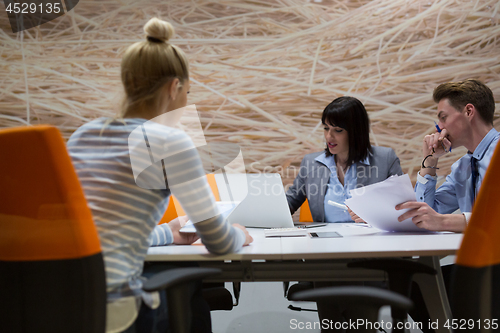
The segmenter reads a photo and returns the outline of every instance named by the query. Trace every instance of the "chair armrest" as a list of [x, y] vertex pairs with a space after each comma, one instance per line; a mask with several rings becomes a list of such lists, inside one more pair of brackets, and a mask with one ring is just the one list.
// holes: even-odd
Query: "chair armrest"
[[383, 270], [388, 272], [393, 271], [400, 271], [405, 272], [409, 274], [423, 273], [425, 274], [436, 275], [437, 273], [435, 269], [431, 267], [421, 263], [409, 260], [401, 259], [369, 259], [365, 260], [360, 260], [347, 263], [347, 267], [352, 268], [361, 268]]
[[390, 290], [401, 294], [408, 297], [410, 296], [412, 278], [414, 274], [419, 273], [434, 275], [438, 272], [433, 268], [424, 264], [410, 260], [389, 258], [390, 259], [371, 259], [349, 262], [346, 267], [353, 268], [360, 268], [382, 270], [388, 274], [388, 281]]
[[298, 301], [328, 301], [334, 303], [349, 305], [357, 305], [362, 304], [379, 308], [385, 305], [389, 305], [392, 307], [396, 307], [407, 311], [413, 307], [413, 302], [408, 298], [397, 293], [379, 288], [362, 286], [348, 286], [344, 287], [333, 287], [319, 288], [297, 292], [291, 295], [291, 300]]
[[156, 274], [147, 280], [143, 285], [142, 289], [149, 292], [156, 291], [169, 288], [183, 283], [190, 282], [196, 280], [200, 280], [206, 277], [219, 274], [222, 272], [220, 269], [212, 268], [191, 267], [187, 268], [181, 268], [169, 269], [162, 272]]

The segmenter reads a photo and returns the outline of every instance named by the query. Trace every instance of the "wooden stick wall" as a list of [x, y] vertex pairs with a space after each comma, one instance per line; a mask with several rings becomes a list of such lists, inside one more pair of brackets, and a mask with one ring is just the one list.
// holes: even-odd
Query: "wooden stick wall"
[[[12, 34], [6, 15], [0, 17], [0, 127], [6, 127], [47, 123], [58, 126], [66, 138], [82, 124], [97, 117], [113, 116], [119, 108], [122, 88], [119, 75], [121, 54], [131, 44], [144, 38], [143, 25], [154, 16], [170, 21], [177, 31], [172, 42], [186, 51], [191, 67], [191, 91], [188, 102], [196, 105], [202, 116], [202, 124], [209, 141], [227, 141], [237, 143], [242, 147], [248, 171], [281, 172], [286, 185], [292, 182], [303, 155], [324, 149], [323, 131], [320, 122], [321, 112], [330, 101], [341, 95], [355, 96], [365, 104], [372, 121], [372, 144], [393, 147], [400, 158], [403, 169], [415, 180], [421, 159], [421, 143], [424, 135], [434, 131], [435, 105], [431, 97], [434, 87], [443, 82], [474, 78], [486, 82], [500, 102], [500, 2], [493, 0], [464, 1], [458, 0], [335, 0], [310, 2], [305, 0], [231, 1], [81, 0], [75, 9], [54, 21], [18, 34]], [[440, 161], [440, 174], [446, 174], [451, 164], [465, 152], [457, 149]], [[495, 116], [495, 128], [500, 129], [499, 119]]]

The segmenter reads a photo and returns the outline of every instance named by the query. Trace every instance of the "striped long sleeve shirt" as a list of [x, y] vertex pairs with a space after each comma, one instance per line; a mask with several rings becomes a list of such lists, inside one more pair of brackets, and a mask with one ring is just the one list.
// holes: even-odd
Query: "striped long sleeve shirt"
[[[189, 218], [194, 222], [202, 241], [211, 253], [222, 254], [240, 250], [246, 237], [242, 231], [231, 226], [219, 214], [212, 192], [207, 182], [199, 156], [190, 138], [180, 130], [160, 125], [148, 126], [147, 135], [136, 137], [137, 142], [147, 140], [147, 146], [152, 152], [167, 151], [170, 155], [155, 164], [161, 165], [167, 178], [154, 172], [154, 168], [142, 167], [143, 171], [140, 175], [136, 175], [133, 167], [137, 167], [137, 160], [130, 159], [134, 144], [131, 133], [139, 129], [145, 133], [145, 119], [133, 119], [115, 120], [106, 125], [107, 118], [99, 118], [82, 126], [73, 133], [67, 144], [68, 149], [94, 219], [99, 235], [105, 263], [109, 309], [109, 303], [128, 296], [140, 297], [148, 303], [148, 295], [141, 290], [142, 285], [141, 276], [145, 256], [150, 245], [165, 245], [173, 242], [172, 233], [167, 224], [157, 225], [167, 207], [170, 192], [177, 197]], [[154, 164], [146, 159], [138, 163]]]

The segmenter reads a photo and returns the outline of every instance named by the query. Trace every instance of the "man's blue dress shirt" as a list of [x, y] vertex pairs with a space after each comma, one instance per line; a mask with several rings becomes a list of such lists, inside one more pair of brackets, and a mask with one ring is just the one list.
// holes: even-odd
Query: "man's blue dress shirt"
[[469, 152], [452, 165], [450, 175], [446, 176], [446, 181], [436, 190], [436, 181], [437, 177], [429, 175], [423, 177], [419, 175], [416, 183], [415, 190], [417, 201], [425, 202], [437, 212], [443, 214], [449, 214], [458, 209], [463, 213], [468, 213], [472, 211], [472, 187], [471, 164], [471, 157], [477, 158], [478, 176], [476, 187], [476, 195], [479, 190], [487, 168], [489, 164], [500, 136], [500, 133], [493, 129], [491, 129], [479, 144], [471, 155]]

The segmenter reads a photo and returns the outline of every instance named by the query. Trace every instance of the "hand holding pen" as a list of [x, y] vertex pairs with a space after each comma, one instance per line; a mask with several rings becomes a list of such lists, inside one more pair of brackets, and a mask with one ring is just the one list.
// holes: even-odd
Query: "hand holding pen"
[[[442, 147], [445, 152], [451, 152], [452, 146], [451, 148], [451, 143], [448, 138], [446, 134], [445, 136], [445, 133], [443, 133], [438, 140], [441, 144]], [[437, 132], [441, 134], [442, 132], [442, 130], [436, 122], [434, 121]], [[447, 148], [443, 142], [444, 138], [445, 139], [448, 141], [449, 145], [448, 151]]]
[[448, 138], [448, 133], [446, 129], [440, 129], [436, 123], [436, 128], [437, 132], [424, 137], [423, 148], [423, 153], [424, 157], [430, 155], [437, 159], [438, 158], [451, 151], [452, 145]]
[[435, 122], [436, 133], [431, 134], [424, 137], [423, 144], [423, 158], [419, 174], [423, 176], [426, 174], [435, 175], [435, 171], [440, 168], [437, 167], [439, 157], [440, 157], [449, 152], [451, 152], [452, 144], [448, 137], [448, 133], [446, 129], [441, 129]]

